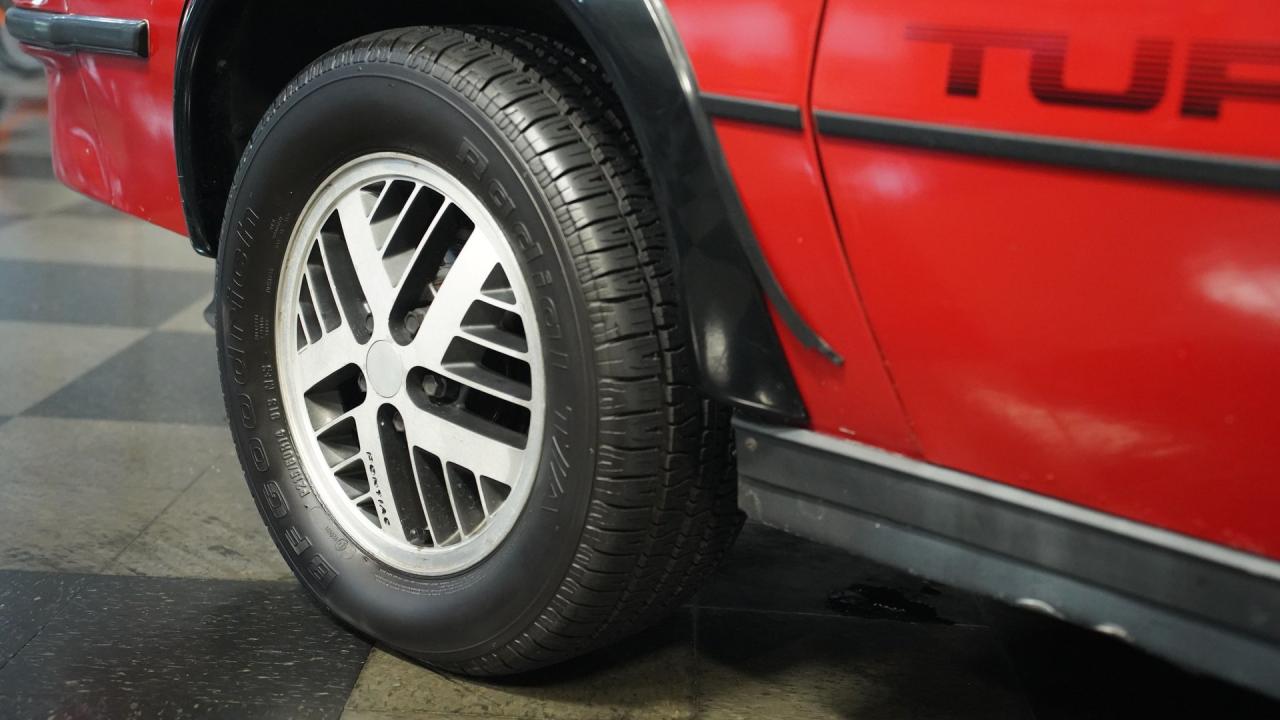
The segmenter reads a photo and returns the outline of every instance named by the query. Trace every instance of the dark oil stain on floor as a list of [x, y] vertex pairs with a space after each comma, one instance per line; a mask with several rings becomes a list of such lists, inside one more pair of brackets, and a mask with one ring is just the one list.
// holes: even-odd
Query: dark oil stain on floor
[[874, 620], [891, 620], [904, 622], [949, 625], [955, 623], [939, 615], [938, 610], [927, 602], [929, 596], [939, 596], [941, 591], [927, 582], [916, 593], [900, 589], [858, 583], [833, 592], [829, 595], [827, 604], [830, 609], [843, 615]]

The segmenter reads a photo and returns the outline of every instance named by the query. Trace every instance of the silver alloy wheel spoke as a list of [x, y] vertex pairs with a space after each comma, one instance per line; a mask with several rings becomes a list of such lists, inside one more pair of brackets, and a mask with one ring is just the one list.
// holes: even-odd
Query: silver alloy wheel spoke
[[[423, 237], [423, 241], [418, 243], [403, 270], [396, 275], [393, 287], [398, 292], [408, 279], [412, 270], [421, 258], [423, 252], [428, 246], [427, 239], [432, 237], [442, 219], [451, 206], [446, 200], [433, 218]], [[392, 233], [399, 229], [398, 224]]]
[[[435, 340], [440, 337], [451, 337], [459, 332], [466, 313], [482, 294], [482, 286], [500, 262], [490, 242], [473, 242], [469, 241], [453, 262], [445, 279], [437, 291], [424, 320], [422, 328], [412, 346], [416, 358], [427, 367], [438, 369], [442, 367], [448, 345]], [[487, 240], [474, 236], [472, 240]]]
[[540, 341], [529, 294], [512, 248], [480, 200], [461, 183], [429, 163], [399, 154], [377, 154], [356, 160], [334, 174], [313, 196], [291, 239], [279, 287], [276, 340], [288, 420], [295, 436], [306, 439], [300, 455], [321, 501], [348, 534], [377, 558], [410, 572], [436, 574], [455, 572], [482, 560], [509, 533], [528, 498], [541, 452], [545, 402]]
[[303, 384], [308, 390], [352, 362], [363, 349], [351, 332], [348, 326], [344, 324], [341, 328], [323, 335], [317, 340], [311, 342], [299, 352], [295, 361], [297, 372]]
[[411, 444], [436, 455], [444, 460], [464, 465], [476, 475], [488, 478], [504, 485], [510, 486], [523, 459], [524, 451], [485, 435], [429, 413], [415, 413], [406, 416], [406, 427]]
[[381, 526], [394, 537], [403, 537], [405, 533], [388, 480], [387, 466], [381, 441], [382, 437], [378, 421], [378, 406], [367, 399], [354, 413], [356, 420], [355, 424], [360, 443], [359, 454], [367, 464], [370, 495]]
[[357, 192], [346, 196], [339, 202], [338, 209], [342, 230], [362, 289], [375, 322], [375, 332], [388, 317], [393, 299], [393, 290], [380, 269], [382, 263], [381, 256], [376, 247], [368, 216]]

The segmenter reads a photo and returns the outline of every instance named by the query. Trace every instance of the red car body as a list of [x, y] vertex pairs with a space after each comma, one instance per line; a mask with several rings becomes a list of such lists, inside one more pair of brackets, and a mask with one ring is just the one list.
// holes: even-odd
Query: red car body
[[[928, 152], [825, 136], [811, 126], [791, 133], [721, 119], [716, 127], [764, 250], [787, 295], [847, 361], [838, 367], [792, 344], [788, 354], [816, 429], [1273, 558], [1280, 557], [1280, 493], [1271, 491], [1280, 459], [1280, 385], [1274, 370], [1280, 349], [1280, 203], [1273, 194]], [[1022, 4], [877, 1], [748, 2], [670, 2], [704, 90], [834, 112], [1280, 161], [1280, 15], [1268, 2], [1240, 4], [1071, 2]], [[1120, 92], [1130, 83], [1136, 44], [1149, 36], [1171, 44], [1171, 59], [1159, 103], [1144, 111], [1045, 103], [1031, 93], [1031, 52], [994, 45], [987, 51], [977, 97], [946, 92], [955, 43], [911, 38], [910, 29], [932, 26], [957, 30], [1044, 29], [1067, 38], [1066, 77], [1071, 87]], [[1230, 76], [1271, 88], [1269, 98], [1226, 100], [1215, 118], [1180, 113], [1190, 51], [1198, 41], [1269, 42], [1270, 64], [1233, 63]]]
[[[760, 250], [792, 310], [826, 345], [822, 353], [799, 338], [773, 305], [776, 328], [811, 431], [1117, 518], [1136, 527], [1194, 539], [1207, 554], [1224, 553], [1253, 576], [1273, 579], [1280, 549], [1280, 132], [1280, 13], [1270, 1], [1078, 0], [1014, 4], [989, 0], [667, 0], [669, 11]], [[17, 0], [17, 6], [47, 12], [141, 19], [149, 24], [147, 59], [46, 49], [57, 174], [65, 184], [178, 233], [187, 233], [175, 138], [175, 73], [185, 0]]]

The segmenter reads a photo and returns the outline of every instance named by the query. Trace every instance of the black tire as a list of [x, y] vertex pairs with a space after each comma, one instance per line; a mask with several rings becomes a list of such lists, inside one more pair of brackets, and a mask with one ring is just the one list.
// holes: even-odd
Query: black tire
[[[302, 583], [335, 615], [387, 645], [441, 668], [479, 676], [527, 671], [575, 656], [650, 625], [690, 595], [727, 550], [741, 525], [728, 413], [696, 390], [690, 343], [666, 237], [634, 142], [607, 82], [589, 61], [562, 44], [537, 35], [489, 28], [412, 28], [381, 33], [346, 44], [315, 62], [288, 86], [265, 115], [244, 154], [231, 191], [219, 254], [217, 293], [220, 370], [235, 443], [264, 522]], [[283, 415], [272, 342], [276, 283], [293, 222], [319, 183], [342, 164], [360, 155], [391, 149], [434, 161], [473, 188], [508, 231], [523, 224], [536, 251], [518, 253], [537, 306], [556, 309], [542, 316], [549, 419], [539, 471], [527, 507], [501, 546], [479, 564], [450, 578], [412, 576], [383, 565], [357, 547], [311, 493], [306, 471], [290, 459], [294, 442]], [[480, 173], [456, 152], [463, 141], [489, 161]]]

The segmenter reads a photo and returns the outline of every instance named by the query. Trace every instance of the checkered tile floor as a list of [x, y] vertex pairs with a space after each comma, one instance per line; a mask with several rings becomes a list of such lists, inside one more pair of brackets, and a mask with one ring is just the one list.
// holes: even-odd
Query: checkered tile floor
[[43, 88], [0, 77], [0, 718], [338, 717], [352, 719], [495, 717], [526, 718], [1085, 718], [1199, 714], [1217, 717], [1280, 717], [1280, 707], [1212, 680], [1194, 677], [1108, 639], [888, 571], [845, 554], [750, 525], [723, 570], [697, 600], [661, 626], [613, 649], [540, 673], [497, 683], [445, 677], [375, 648], [330, 620], [303, 597], [265, 534], [240, 477], [223, 421], [211, 332], [200, 315], [211, 295], [212, 263], [191, 253], [185, 240], [63, 190], [51, 176]]

